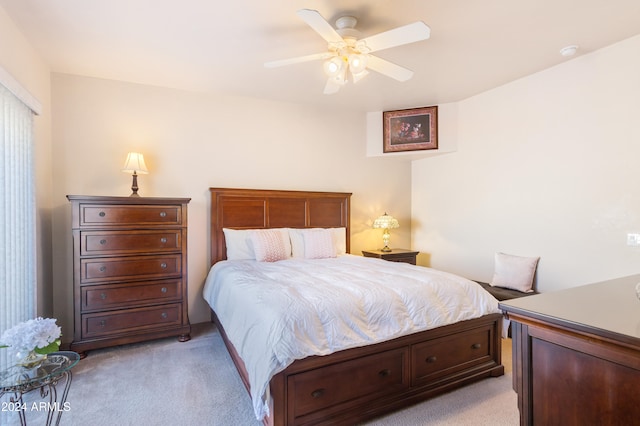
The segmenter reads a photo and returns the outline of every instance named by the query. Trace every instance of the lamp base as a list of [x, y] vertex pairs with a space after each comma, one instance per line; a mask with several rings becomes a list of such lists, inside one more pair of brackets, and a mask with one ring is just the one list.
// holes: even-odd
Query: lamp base
[[133, 177], [132, 186], [131, 188], [133, 192], [130, 195], [130, 197], [139, 197], [138, 191], [137, 176], [136, 172], [134, 170]]
[[387, 246], [386, 246], [382, 248], [381, 251], [382, 252], [392, 252], [392, 249]]

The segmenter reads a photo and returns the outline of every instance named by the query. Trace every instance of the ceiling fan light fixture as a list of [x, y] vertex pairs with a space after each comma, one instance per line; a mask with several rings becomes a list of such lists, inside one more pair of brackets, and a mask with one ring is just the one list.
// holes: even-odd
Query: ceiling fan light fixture
[[367, 55], [356, 53], [351, 53], [348, 58], [349, 67], [351, 72], [354, 76], [357, 74], [361, 73], [366, 70], [367, 64]]
[[325, 74], [330, 77], [334, 77], [339, 75], [344, 68], [343, 60], [339, 56], [334, 56], [324, 62], [323, 66]]
[[341, 86], [346, 84], [347, 82], [346, 74], [347, 70], [346, 67], [342, 67], [340, 71], [335, 75], [334, 76], [330, 76], [330, 79], [335, 83]]
[[389, 30], [360, 39], [360, 33], [355, 28], [358, 19], [352, 16], [342, 16], [336, 22], [335, 28], [323, 18], [317, 10], [307, 9], [299, 9], [296, 14], [327, 42], [327, 50], [319, 53], [265, 63], [265, 67], [274, 67], [293, 64], [315, 60], [324, 60], [323, 67], [324, 72], [328, 78], [325, 85], [324, 94], [334, 94], [350, 79], [355, 83], [367, 75], [369, 70], [373, 70], [378, 73], [402, 82], [412, 78], [414, 72], [372, 54], [375, 52], [428, 39], [430, 35], [430, 29], [424, 22], [419, 21]]

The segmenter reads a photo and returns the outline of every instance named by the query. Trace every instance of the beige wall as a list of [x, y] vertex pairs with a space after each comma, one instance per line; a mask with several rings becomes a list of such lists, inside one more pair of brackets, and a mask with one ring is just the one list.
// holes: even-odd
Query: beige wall
[[191, 323], [208, 321], [208, 309], [200, 294], [208, 268], [208, 188], [212, 186], [278, 189], [292, 189], [352, 192], [352, 253], [381, 246], [381, 231], [370, 229], [371, 221], [385, 210], [392, 211], [405, 226], [393, 233], [393, 242], [400, 246], [409, 246], [411, 163], [366, 157], [366, 118], [363, 114], [346, 111], [319, 109], [297, 105], [246, 98], [214, 96], [105, 80], [58, 74], [52, 74], [54, 188], [55, 312], [67, 327], [71, 327], [72, 310], [72, 269], [69, 207], [65, 196], [69, 194], [90, 195], [130, 195], [131, 176], [120, 172], [128, 151], [136, 150], [143, 153], [150, 173], [139, 177], [140, 195], [190, 197], [188, 246], [189, 306]]
[[37, 209], [36, 226], [37, 248], [36, 258], [37, 270], [37, 314], [43, 316], [52, 316], [52, 303], [51, 226], [51, 192], [52, 188], [51, 141], [50, 77], [49, 69], [0, 6], [0, 65], [42, 104], [42, 113], [34, 118], [34, 125], [36, 185], [36, 199]]
[[640, 272], [640, 247], [626, 246], [626, 233], [640, 233], [640, 186], [638, 177], [640, 153], [640, 78], [640, 35], [630, 39], [460, 102], [457, 109], [457, 152], [415, 161], [412, 172], [412, 246], [427, 253], [421, 259], [421, 263], [481, 280], [490, 280], [493, 273], [494, 252], [541, 256], [538, 271], [538, 286], [541, 291], [549, 291]]

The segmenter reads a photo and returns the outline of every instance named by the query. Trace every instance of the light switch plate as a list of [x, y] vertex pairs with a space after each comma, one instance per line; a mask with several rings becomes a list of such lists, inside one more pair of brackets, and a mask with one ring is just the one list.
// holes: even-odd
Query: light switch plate
[[640, 234], [634, 233], [628, 233], [627, 236], [627, 245], [630, 246], [640, 246]]

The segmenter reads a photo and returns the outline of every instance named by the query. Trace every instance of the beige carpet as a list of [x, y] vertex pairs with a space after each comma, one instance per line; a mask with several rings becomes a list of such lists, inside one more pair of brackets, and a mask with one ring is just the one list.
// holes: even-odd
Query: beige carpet
[[[71, 389], [67, 400], [69, 410], [63, 413], [60, 425], [146, 425], [150, 426], [165, 425], [239, 425], [256, 426], [261, 424], [254, 419], [249, 397], [242, 384], [217, 330], [210, 324], [195, 325], [191, 342], [179, 343], [174, 338], [93, 351], [74, 368]], [[489, 378], [477, 383], [379, 419], [368, 422], [368, 426], [467, 425], [480, 426], [519, 425], [516, 395], [511, 388], [511, 340], [504, 340], [503, 361], [508, 373], [498, 378]], [[33, 392], [25, 399], [28, 407], [26, 414], [28, 425], [43, 425], [46, 413], [30, 410], [33, 401], [39, 401], [37, 392]], [[16, 413], [0, 412], [0, 425], [19, 425]]]

